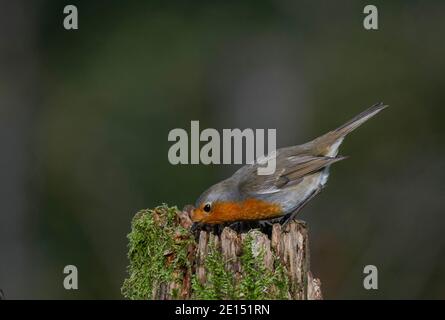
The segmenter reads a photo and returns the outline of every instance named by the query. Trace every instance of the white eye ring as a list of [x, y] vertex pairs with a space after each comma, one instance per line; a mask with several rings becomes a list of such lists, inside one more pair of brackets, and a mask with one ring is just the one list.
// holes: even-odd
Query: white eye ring
[[211, 202], [207, 202], [203, 207], [203, 211], [207, 213], [209, 213], [211, 210]]

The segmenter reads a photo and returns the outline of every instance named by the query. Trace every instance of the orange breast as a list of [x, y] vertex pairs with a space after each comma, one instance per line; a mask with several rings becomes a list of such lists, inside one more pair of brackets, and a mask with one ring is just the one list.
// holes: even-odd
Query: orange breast
[[218, 202], [214, 203], [212, 211], [205, 219], [206, 223], [214, 224], [218, 223], [240, 221], [247, 221], [269, 219], [277, 217], [282, 214], [282, 209], [280, 205], [274, 203], [270, 203], [262, 200], [252, 198], [239, 202]]

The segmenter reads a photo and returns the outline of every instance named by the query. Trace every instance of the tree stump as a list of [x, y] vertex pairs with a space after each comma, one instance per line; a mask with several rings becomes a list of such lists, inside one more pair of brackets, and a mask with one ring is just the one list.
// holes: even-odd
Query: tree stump
[[129, 299], [289, 299], [297, 300], [310, 299], [322, 299], [320, 281], [312, 276], [310, 268], [307, 225], [301, 221], [293, 221], [283, 228], [279, 223], [268, 226], [262, 226], [238, 232], [228, 227], [211, 228], [193, 233], [189, 230], [192, 224], [188, 212], [163, 205], [152, 210], [141, 210], [132, 220], [132, 230], [129, 235], [129, 258], [128, 277], [123, 283], [122, 294]]

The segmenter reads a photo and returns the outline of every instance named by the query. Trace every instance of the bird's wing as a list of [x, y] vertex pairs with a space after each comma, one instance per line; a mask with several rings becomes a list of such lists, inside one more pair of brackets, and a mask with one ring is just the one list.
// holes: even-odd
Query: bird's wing
[[275, 173], [268, 175], [258, 175], [257, 172], [258, 165], [253, 166], [249, 174], [245, 175], [239, 183], [239, 191], [241, 195], [250, 196], [261, 195], [279, 192], [281, 189], [293, 186], [301, 182], [305, 176], [316, 172], [335, 162], [345, 159], [345, 157], [320, 157], [308, 155], [299, 155], [297, 156], [291, 156], [281, 157], [277, 156], [276, 167]]

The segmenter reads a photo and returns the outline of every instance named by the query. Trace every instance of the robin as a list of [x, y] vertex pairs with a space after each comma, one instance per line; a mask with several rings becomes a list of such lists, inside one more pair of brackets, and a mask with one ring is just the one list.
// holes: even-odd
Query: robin
[[268, 175], [257, 175], [257, 169], [262, 162], [259, 158], [254, 163], [243, 166], [230, 177], [212, 186], [201, 194], [191, 212], [191, 218], [196, 229], [198, 223], [211, 225], [240, 222], [278, 219], [284, 225], [293, 220], [297, 213], [325, 187], [328, 179], [330, 165], [346, 158], [338, 155], [338, 150], [345, 136], [388, 106], [378, 103], [358, 115], [338, 128], [302, 145], [292, 146], [278, 149], [272, 156], [276, 157], [276, 168], [275, 173]]

